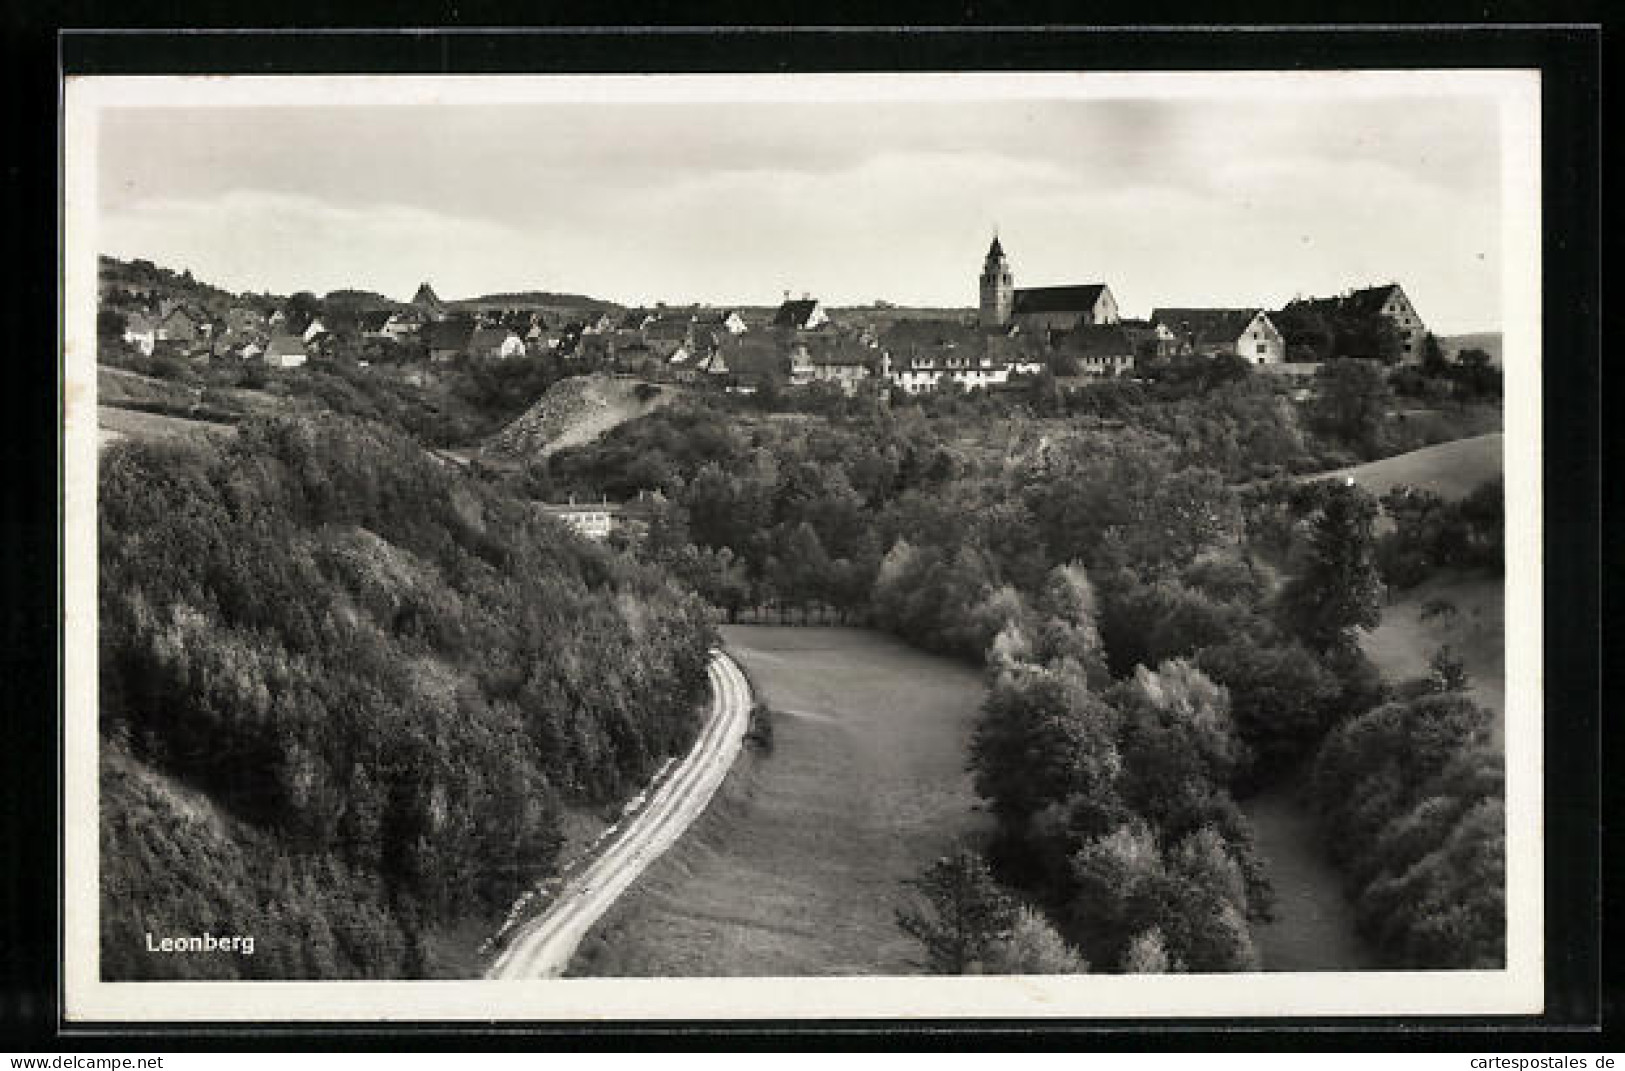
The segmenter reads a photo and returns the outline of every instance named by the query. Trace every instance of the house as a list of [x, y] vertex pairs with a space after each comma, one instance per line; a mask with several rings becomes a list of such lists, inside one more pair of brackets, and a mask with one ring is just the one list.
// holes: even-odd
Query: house
[[587, 315], [580, 330], [583, 335], [599, 335], [614, 329], [614, 320], [606, 310]]
[[264, 350], [263, 356], [267, 364], [273, 367], [288, 368], [301, 366], [307, 362], [307, 353], [302, 338], [289, 334], [275, 334], [270, 339]]
[[789, 379], [789, 359], [777, 342], [770, 338], [746, 335], [725, 339], [709, 357], [702, 360], [702, 370], [729, 389], [742, 393], [753, 393], [769, 383]]
[[390, 340], [387, 328], [394, 314], [387, 310], [376, 310], [361, 313], [357, 318], [356, 327], [361, 336], [368, 339], [381, 340]]
[[[1282, 326], [1291, 337], [1293, 348], [1315, 349], [1322, 358], [1331, 356], [1380, 357], [1378, 340], [1368, 328], [1376, 321], [1384, 321], [1392, 327], [1397, 341], [1397, 358], [1404, 363], [1420, 362], [1427, 329], [1399, 283], [1391, 283], [1352, 291], [1337, 297], [1296, 299], [1281, 310]], [[1304, 320], [1313, 331], [1303, 328]]]
[[156, 331], [156, 340], [174, 342], [182, 349], [188, 349], [200, 340], [202, 333], [200, 325], [202, 319], [189, 313], [183, 308], [177, 305], [169, 309], [157, 324]]
[[434, 320], [425, 325], [422, 333], [431, 361], [446, 361], [458, 358], [467, 352], [475, 331], [472, 320], [458, 318]]
[[1151, 322], [1155, 331], [1159, 356], [1198, 355], [1210, 357], [1221, 355], [1237, 355], [1252, 364], [1278, 364], [1286, 359], [1285, 339], [1265, 311], [1255, 308], [1160, 308], [1153, 311]]
[[839, 340], [815, 338], [811, 340], [796, 343], [790, 354], [789, 377], [792, 386], [802, 386], [822, 382], [835, 382], [848, 395], [854, 394], [860, 382], [872, 375], [872, 366], [876, 363], [872, 351], [860, 346]]
[[1131, 370], [1135, 365], [1136, 349], [1133, 335], [1119, 324], [1104, 325], [1082, 325], [1053, 338], [1052, 344], [1055, 354], [1064, 360], [1069, 358], [1075, 363], [1080, 374], [1097, 376], [1121, 374]]
[[546, 515], [561, 521], [582, 537], [596, 541], [601, 541], [607, 538], [615, 526], [621, 512], [621, 507], [606, 502], [597, 504], [576, 504], [573, 499], [567, 504], [540, 504], [539, 508]]
[[393, 312], [387, 319], [382, 329], [383, 335], [392, 341], [398, 342], [416, 335], [421, 331], [425, 323], [424, 314], [415, 308]]
[[986, 255], [980, 279], [979, 323], [986, 330], [1001, 330], [1014, 327], [1021, 331], [1043, 337], [1052, 332], [1069, 330], [1078, 326], [1116, 323], [1119, 317], [1117, 302], [1105, 283], [1018, 289], [1014, 287], [1013, 271], [996, 234]]
[[145, 313], [137, 311], [127, 315], [122, 337], [124, 341], [135, 347], [145, 356], [152, 356], [158, 337], [158, 324], [155, 318]]
[[1344, 299], [1346, 307], [1358, 315], [1375, 315], [1383, 317], [1393, 326], [1400, 342], [1400, 361], [1405, 362], [1420, 362], [1422, 355], [1422, 347], [1427, 334], [1426, 327], [1398, 282], [1354, 291]]
[[719, 311], [708, 311], [697, 314], [694, 323], [709, 328], [719, 328], [732, 335], [739, 335], [748, 331], [748, 324], [736, 310], [730, 309]]
[[213, 357], [251, 359], [264, 353], [265, 334], [246, 330], [236, 330], [228, 327], [212, 340], [210, 350]]
[[507, 358], [526, 355], [525, 343], [519, 334], [512, 330], [499, 327], [480, 327], [472, 330], [467, 347], [467, 352], [470, 356], [485, 358]]
[[314, 343], [317, 338], [328, 333], [328, 329], [319, 318], [313, 318], [302, 333], [302, 338], [306, 344]]
[[815, 330], [829, 322], [829, 318], [818, 300], [805, 295], [800, 300], [785, 300], [774, 315], [771, 326], [802, 331]]

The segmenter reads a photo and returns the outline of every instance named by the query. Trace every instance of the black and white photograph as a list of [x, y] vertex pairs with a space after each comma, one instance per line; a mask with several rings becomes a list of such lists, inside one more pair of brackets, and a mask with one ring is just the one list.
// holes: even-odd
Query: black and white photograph
[[1542, 1011], [1541, 293], [1538, 71], [69, 78], [65, 92], [66, 823], [66, 996], [70, 1016], [285, 1019], [1532, 1014]]

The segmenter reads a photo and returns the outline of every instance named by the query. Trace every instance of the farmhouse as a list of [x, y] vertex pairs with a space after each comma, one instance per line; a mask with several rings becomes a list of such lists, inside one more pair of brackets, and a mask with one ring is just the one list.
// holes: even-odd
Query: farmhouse
[[1151, 322], [1156, 334], [1158, 356], [1200, 355], [1204, 356], [1235, 355], [1255, 364], [1278, 364], [1285, 360], [1285, 340], [1267, 313], [1260, 309], [1198, 308], [1160, 308], [1153, 311]]
[[1400, 338], [1401, 361], [1417, 361], [1421, 359], [1422, 345], [1426, 335], [1426, 328], [1406, 294], [1398, 283], [1353, 291], [1345, 300], [1355, 312], [1366, 315], [1380, 315], [1392, 325]]
[[986, 255], [980, 279], [979, 323], [986, 330], [1007, 330], [1011, 328], [1042, 336], [1052, 332], [1069, 330], [1078, 326], [1116, 323], [1119, 318], [1116, 300], [1105, 283], [1018, 289], [1014, 287], [1013, 273], [999, 239], [995, 236]]

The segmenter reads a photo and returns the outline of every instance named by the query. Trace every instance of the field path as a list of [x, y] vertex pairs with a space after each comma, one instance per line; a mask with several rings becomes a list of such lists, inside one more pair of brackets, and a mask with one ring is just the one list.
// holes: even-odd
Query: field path
[[610, 977], [787, 976], [920, 973], [920, 949], [896, 925], [894, 912], [908, 893], [902, 884], [961, 840], [989, 830], [991, 821], [977, 806], [967, 765], [967, 745], [985, 689], [975, 669], [912, 649], [886, 634], [851, 628], [737, 626], [723, 629], [727, 647], [747, 671], [760, 699], [774, 709], [772, 751], [747, 748], [711, 807], [678, 846], [664, 857], [588, 936], [568, 973]]
[[1277, 897], [1274, 921], [1253, 927], [1265, 971], [1331, 971], [1373, 969], [1376, 965], [1355, 930], [1353, 910], [1344, 893], [1340, 876], [1323, 854], [1318, 825], [1306, 804], [1288, 787], [1278, 787], [1254, 796], [1240, 803], [1253, 827], [1258, 850]]
[[632, 818], [607, 850], [565, 885], [548, 910], [523, 925], [487, 972], [487, 977], [502, 979], [546, 978], [561, 975], [585, 933], [661, 854], [670, 848], [706, 807], [738, 753], [751, 706], [749, 687], [743, 675], [730, 658], [718, 651], [709, 668], [713, 699], [707, 724], [689, 754], [656, 791], [647, 805]]

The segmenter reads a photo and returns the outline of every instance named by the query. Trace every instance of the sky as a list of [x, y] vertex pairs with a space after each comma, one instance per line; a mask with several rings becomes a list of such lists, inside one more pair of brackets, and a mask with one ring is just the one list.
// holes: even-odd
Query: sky
[[1439, 334], [1500, 328], [1500, 133], [1493, 99], [1465, 96], [1302, 98], [1286, 93], [1261, 98], [1075, 99], [825, 102], [641, 102], [105, 108], [100, 114], [97, 166], [101, 252], [149, 259], [235, 291], [367, 289], [405, 300], [426, 280], [444, 299], [529, 289], [583, 293], [624, 303], [770, 304], [806, 292], [829, 304], [975, 305], [981, 260], [996, 228], [1019, 287], [1106, 281], [1127, 316], [1147, 316], [1154, 307], [1259, 306], [1397, 280]]

